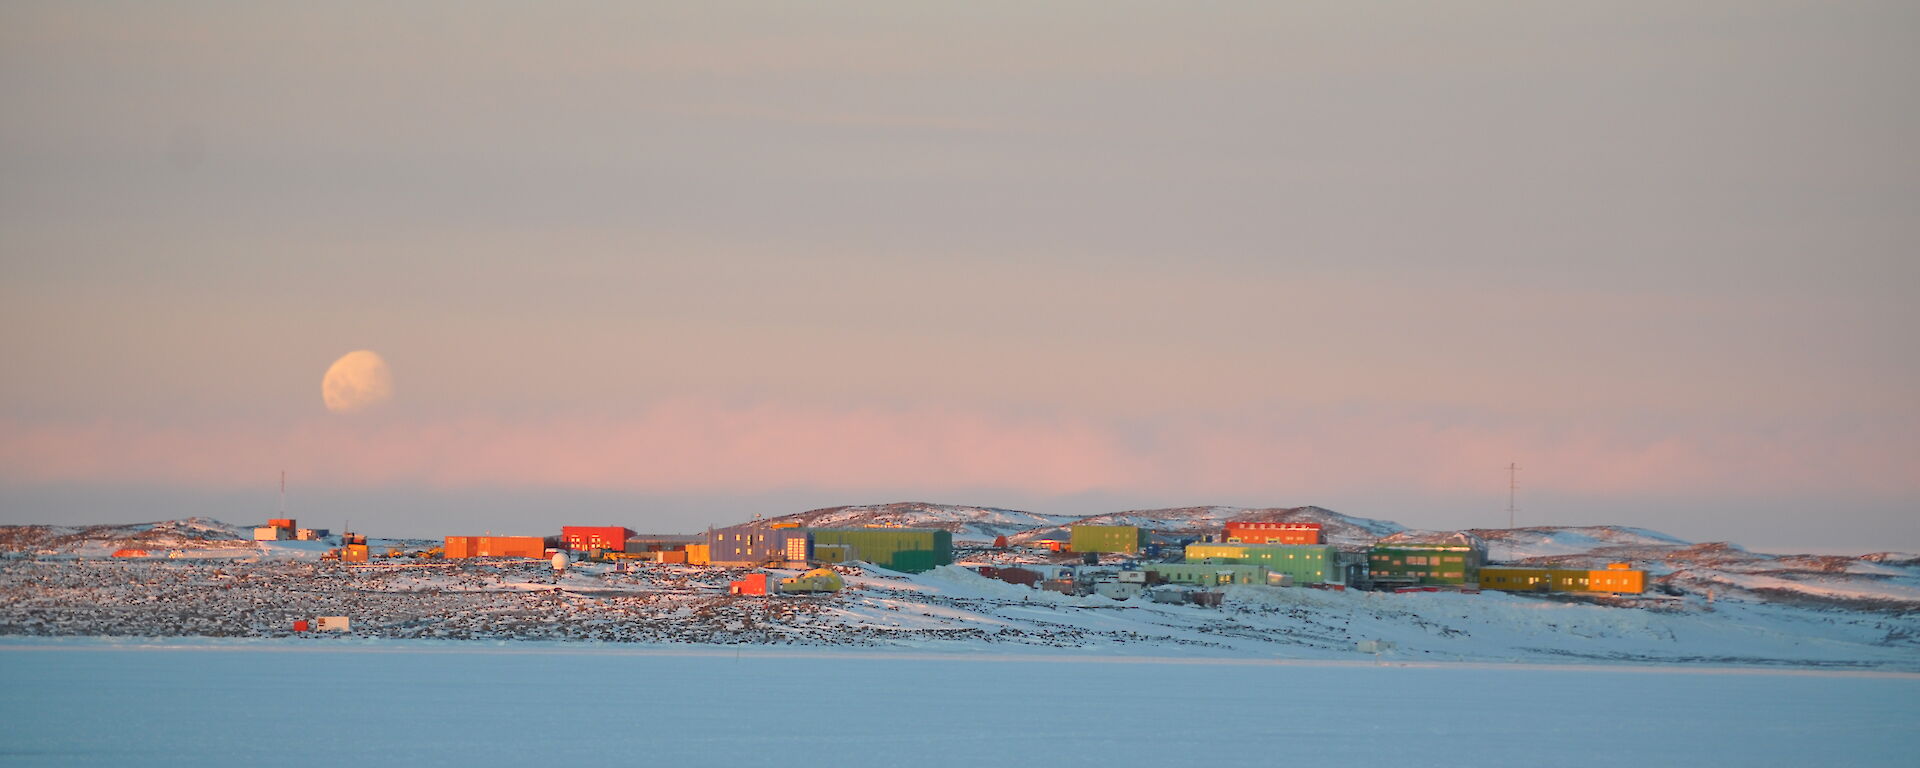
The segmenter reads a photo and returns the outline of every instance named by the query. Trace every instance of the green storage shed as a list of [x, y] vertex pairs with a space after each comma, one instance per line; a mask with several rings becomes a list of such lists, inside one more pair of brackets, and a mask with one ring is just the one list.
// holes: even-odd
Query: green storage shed
[[939, 566], [952, 564], [952, 534], [946, 530], [932, 529], [861, 528], [857, 529], [812, 529], [815, 557], [826, 562], [862, 561], [893, 570], [914, 573], [927, 571]]

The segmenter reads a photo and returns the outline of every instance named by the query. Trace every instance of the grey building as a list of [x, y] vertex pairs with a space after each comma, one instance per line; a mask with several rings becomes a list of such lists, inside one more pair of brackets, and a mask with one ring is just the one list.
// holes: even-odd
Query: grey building
[[812, 539], [809, 530], [798, 528], [773, 528], [765, 523], [751, 523], [742, 525], [711, 530], [707, 537], [710, 561], [712, 565], [757, 567], [771, 563], [805, 563], [812, 558]]

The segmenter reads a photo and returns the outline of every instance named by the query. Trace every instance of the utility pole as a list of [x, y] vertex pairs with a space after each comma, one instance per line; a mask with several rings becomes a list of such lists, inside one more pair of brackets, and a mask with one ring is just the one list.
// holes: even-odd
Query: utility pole
[[1515, 496], [1517, 489], [1517, 463], [1510, 463], [1508, 468], [1509, 474], [1509, 503], [1507, 509], [1509, 513], [1509, 529], [1515, 528], [1515, 515], [1516, 511], [1515, 500]]
[[282, 470], [280, 480], [280, 499], [279, 510], [281, 519], [286, 517], [285, 490], [285, 471]]

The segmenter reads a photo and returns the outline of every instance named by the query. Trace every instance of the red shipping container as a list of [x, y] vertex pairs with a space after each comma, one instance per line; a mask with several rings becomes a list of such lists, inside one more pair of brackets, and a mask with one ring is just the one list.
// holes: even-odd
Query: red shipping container
[[309, 631], [310, 625], [308, 621], [304, 620], [296, 620], [293, 626], [295, 632], [305, 632]]
[[743, 580], [731, 582], [729, 588], [730, 594], [763, 596], [768, 594], [768, 576], [764, 573], [748, 574]]
[[981, 576], [1014, 584], [1036, 587], [1041, 580], [1041, 574], [1033, 570], [1015, 567], [1000, 568], [991, 566], [980, 566], [979, 571]]
[[295, 519], [269, 519], [267, 527], [284, 528], [296, 528]]

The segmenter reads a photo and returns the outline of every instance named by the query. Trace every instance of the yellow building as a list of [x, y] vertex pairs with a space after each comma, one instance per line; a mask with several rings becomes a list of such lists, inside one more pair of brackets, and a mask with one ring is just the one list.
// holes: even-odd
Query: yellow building
[[1598, 592], [1628, 594], [1640, 594], [1645, 592], [1645, 572], [1631, 568], [1627, 563], [1612, 563], [1606, 570], [1489, 566], [1481, 568], [1480, 588], [1516, 592]]

